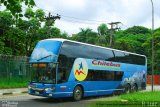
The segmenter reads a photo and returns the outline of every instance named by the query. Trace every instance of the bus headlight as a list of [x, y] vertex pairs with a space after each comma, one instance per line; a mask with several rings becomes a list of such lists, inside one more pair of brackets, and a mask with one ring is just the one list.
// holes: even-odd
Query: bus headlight
[[48, 91], [52, 88], [45, 88], [45, 91]]
[[28, 89], [31, 89], [31, 86], [28, 86]]
[[34, 86], [31, 84], [29, 86], [28, 84], [28, 89], [30, 89]]
[[46, 93], [48, 91], [54, 91], [55, 89], [55, 87], [51, 87], [53, 88], [45, 88]]

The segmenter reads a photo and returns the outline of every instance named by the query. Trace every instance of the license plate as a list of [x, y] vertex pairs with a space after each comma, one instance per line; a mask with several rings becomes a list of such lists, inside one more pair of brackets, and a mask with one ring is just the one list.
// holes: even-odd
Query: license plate
[[40, 93], [36, 91], [35, 94], [39, 94]]

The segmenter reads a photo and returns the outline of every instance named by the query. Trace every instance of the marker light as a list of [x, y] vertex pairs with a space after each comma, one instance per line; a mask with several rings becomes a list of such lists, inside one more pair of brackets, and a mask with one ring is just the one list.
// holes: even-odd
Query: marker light
[[33, 67], [46, 67], [48, 65], [44, 63], [39, 63], [41, 64], [32, 64]]

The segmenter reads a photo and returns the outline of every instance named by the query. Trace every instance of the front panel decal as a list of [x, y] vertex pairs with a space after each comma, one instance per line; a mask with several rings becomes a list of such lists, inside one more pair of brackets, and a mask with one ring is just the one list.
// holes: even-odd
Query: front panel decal
[[74, 67], [74, 74], [75, 78], [79, 81], [83, 81], [87, 76], [88, 72], [88, 66], [86, 60], [81, 58], [79, 58], [75, 60]]

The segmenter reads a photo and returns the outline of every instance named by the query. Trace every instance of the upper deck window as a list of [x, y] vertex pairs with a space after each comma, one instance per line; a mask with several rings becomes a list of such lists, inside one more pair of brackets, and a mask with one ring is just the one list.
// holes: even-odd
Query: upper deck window
[[81, 58], [96, 59], [103, 60], [107, 60], [111, 61], [114, 57], [114, 55], [112, 51], [112, 50], [105, 49], [101, 48], [88, 45], [77, 43], [76, 43], [65, 41], [62, 46], [60, 54], [64, 55], [71, 58]]
[[129, 53], [122, 52], [118, 51], [114, 51], [115, 57], [115, 61], [117, 62], [126, 63], [140, 65], [145, 65], [146, 64], [146, 60], [144, 56], [141, 56]]

